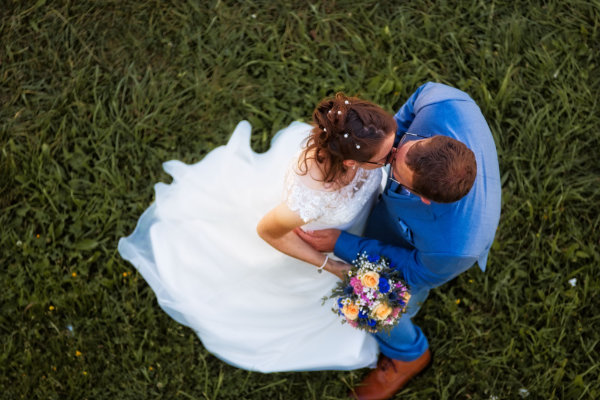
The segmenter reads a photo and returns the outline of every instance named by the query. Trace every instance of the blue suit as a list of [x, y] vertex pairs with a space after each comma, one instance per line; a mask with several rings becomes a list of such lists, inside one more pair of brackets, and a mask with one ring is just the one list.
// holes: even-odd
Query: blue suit
[[474, 152], [477, 164], [477, 175], [472, 188], [466, 196], [457, 202], [447, 204], [437, 203], [425, 204], [416, 196], [404, 190], [397, 193], [397, 184], [389, 182], [368, 220], [365, 237], [359, 237], [343, 231], [335, 245], [334, 254], [350, 263], [361, 252], [388, 257], [401, 272], [413, 292], [408, 311], [389, 335], [381, 333], [376, 336], [383, 354], [391, 358], [408, 361], [418, 358], [429, 346], [426, 338], [419, 327], [413, 324], [411, 320], [428, 294], [430, 289], [447, 282], [476, 263], [484, 270], [491, 245], [499, 222], [501, 203], [501, 188], [496, 148], [489, 128], [479, 108], [467, 94], [457, 89], [439, 83], [426, 83], [417, 90], [394, 116], [398, 125], [397, 142], [404, 132], [416, 133], [422, 136], [445, 135], [461, 141]]

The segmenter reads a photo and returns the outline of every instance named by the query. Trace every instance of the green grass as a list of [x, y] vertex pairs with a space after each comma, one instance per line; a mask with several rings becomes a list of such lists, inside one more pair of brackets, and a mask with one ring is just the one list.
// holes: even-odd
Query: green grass
[[160, 398], [195, 399], [342, 399], [348, 388], [360, 381], [366, 371], [263, 374], [246, 372], [227, 365], [208, 354], [192, 331], [175, 323], [158, 307], [153, 293], [137, 272], [117, 255], [117, 239], [130, 233], [142, 211], [153, 201], [153, 183], [168, 179], [160, 164], [172, 158], [194, 163], [215, 147], [225, 143], [237, 122], [247, 118], [254, 127], [252, 146], [264, 152], [273, 134], [294, 120], [307, 119], [318, 100], [339, 90], [375, 101], [393, 112], [419, 85], [431, 79], [466, 90], [480, 106], [491, 126], [498, 149], [503, 187], [502, 218], [485, 275], [475, 268], [433, 292], [416, 319], [431, 340], [434, 364], [400, 393], [404, 399], [520, 399], [524, 388], [532, 399], [592, 399], [600, 397], [600, 254], [600, 1], [594, 0], [412, 2], [372, 1], [333, 2], [201, 1], [6, 1], [0, 8], [0, 264], [0, 397], [7, 399], [125, 399]]

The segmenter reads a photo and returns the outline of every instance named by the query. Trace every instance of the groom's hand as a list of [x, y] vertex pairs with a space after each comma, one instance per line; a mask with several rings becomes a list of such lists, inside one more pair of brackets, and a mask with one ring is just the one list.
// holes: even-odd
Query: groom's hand
[[309, 244], [314, 248], [319, 251], [324, 252], [332, 252], [339, 237], [341, 233], [341, 231], [337, 229], [328, 229], [312, 231], [306, 232], [299, 228], [296, 228], [294, 231], [300, 238]]

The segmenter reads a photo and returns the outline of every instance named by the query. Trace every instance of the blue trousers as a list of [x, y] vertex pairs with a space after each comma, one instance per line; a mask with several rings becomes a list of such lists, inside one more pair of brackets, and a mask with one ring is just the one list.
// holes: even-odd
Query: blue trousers
[[428, 296], [429, 290], [422, 290], [418, 292], [412, 292], [407, 311], [400, 319], [397, 325], [393, 328], [389, 334], [385, 332], [380, 332], [374, 335], [379, 345], [381, 352], [387, 357], [403, 361], [411, 361], [420, 357], [429, 347], [427, 339], [420, 328], [412, 322], [412, 318], [418, 311], [421, 305]]
[[[427, 339], [420, 328], [412, 322], [412, 318], [414, 317], [429, 294], [429, 289], [423, 289], [417, 292], [411, 292], [411, 298], [409, 302], [407, 311], [400, 319], [397, 325], [392, 329], [390, 333], [381, 332], [374, 335], [379, 345], [382, 354], [390, 358], [405, 361], [412, 361], [420, 357], [429, 347]], [[364, 236], [411, 249], [415, 248], [395, 232], [397, 228], [393, 224], [393, 219], [386, 211], [381, 202], [376, 205], [369, 218], [365, 231]]]

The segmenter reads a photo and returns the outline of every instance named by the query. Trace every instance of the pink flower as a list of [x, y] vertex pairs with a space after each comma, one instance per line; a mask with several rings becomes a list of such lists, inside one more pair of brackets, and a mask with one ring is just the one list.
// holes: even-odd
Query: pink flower
[[353, 287], [354, 291], [355, 294], [360, 295], [362, 294], [363, 288], [361, 281], [356, 277], [352, 277], [350, 281], [350, 285]]
[[400, 308], [394, 308], [391, 314], [391, 317], [395, 319], [396, 318], [397, 318], [401, 310]]

